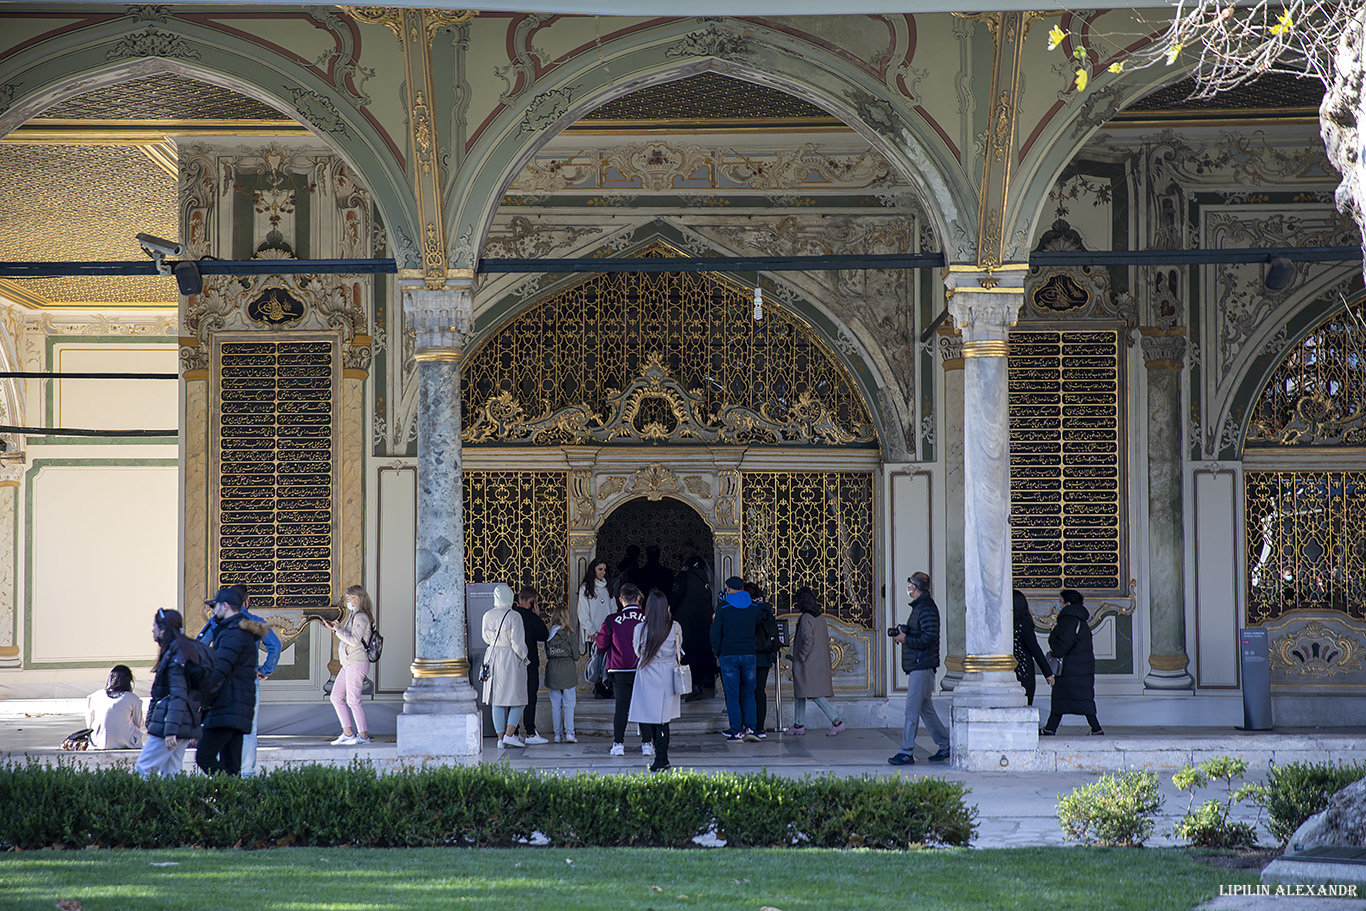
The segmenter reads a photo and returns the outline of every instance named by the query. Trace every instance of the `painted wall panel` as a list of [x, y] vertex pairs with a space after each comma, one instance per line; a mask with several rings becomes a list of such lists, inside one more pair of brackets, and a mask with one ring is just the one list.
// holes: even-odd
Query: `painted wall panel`
[[[887, 561], [886, 603], [888, 614], [885, 624], [875, 624], [874, 633], [884, 632], [878, 628], [905, 621], [909, 612], [905, 581], [913, 572], [924, 571], [933, 574], [933, 562], [931, 476], [928, 472], [897, 472], [890, 476], [890, 500], [891, 546]], [[894, 689], [905, 690], [905, 676], [900, 667], [899, 652], [894, 648], [888, 648]]]
[[31, 661], [98, 664], [153, 660], [156, 650], [149, 633], [156, 608], [177, 606], [177, 467], [173, 464], [129, 465], [88, 464], [46, 465], [38, 462], [30, 476], [29, 602]]
[[[173, 380], [77, 379], [53, 382], [53, 419], [58, 427], [105, 429], [164, 429], [174, 431], [178, 424], [178, 384]], [[178, 350], [176, 345], [70, 345], [62, 344], [55, 348], [53, 356], [54, 372], [178, 373]]]
[[385, 639], [385, 648], [376, 673], [377, 692], [402, 693], [411, 683], [410, 667], [415, 657], [415, 562], [416, 470], [412, 468], [382, 468], [379, 472], [379, 521], [376, 598], [377, 621]]
[[1235, 687], [1239, 686], [1237, 657], [1238, 591], [1237, 476], [1232, 470], [1194, 472], [1195, 575], [1196, 611], [1197, 687]]

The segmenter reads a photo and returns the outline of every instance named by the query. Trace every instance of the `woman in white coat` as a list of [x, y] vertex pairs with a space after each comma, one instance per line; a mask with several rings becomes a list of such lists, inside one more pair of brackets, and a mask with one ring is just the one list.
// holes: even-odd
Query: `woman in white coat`
[[673, 686], [674, 668], [678, 663], [681, 650], [682, 632], [680, 625], [672, 620], [667, 597], [657, 589], [651, 592], [647, 600], [645, 621], [637, 626], [634, 633], [634, 644], [638, 662], [628, 717], [631, 722], [640, 723], [643, 733], [654, 746], [654, 760], [649, 768], [653, 773], [671, 768], [668, 757], [669, 722], [680, 715], [681, 701]]
[[482, 693], [484, 702], [491, 707], [494, 727], [499, 732], [497, 748], [524, 747], [524, 742], [515, 734], [527, 701], [527, 668], [529, 661], [522, 620], [513, 608], [514, 594], [507, 585], [499, 584], [494, 591], [494, 607], [483, 616], [481, 631], [486, 646], [485, 661], [491, 672], [483, 682]]

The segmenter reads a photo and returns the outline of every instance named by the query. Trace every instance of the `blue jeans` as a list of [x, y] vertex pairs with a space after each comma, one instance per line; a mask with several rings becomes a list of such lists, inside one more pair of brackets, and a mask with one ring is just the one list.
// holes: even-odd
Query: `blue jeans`
[[756, 684], [756, 660], [754, 655], [726, 655], [718, 658], [722, 683], [724, 689], [729, 725], [728, 735], [737, 733], [744, 729], [754, 729], [756, 714], [755, 688]]
[[255, 701], [253, 719], [251, 731], [245, 734], [243, 740], [241, 775], [246, 778], [256, 774], [258, 730], [261, 701], [261, 682], [259, 678], [255, 682]]

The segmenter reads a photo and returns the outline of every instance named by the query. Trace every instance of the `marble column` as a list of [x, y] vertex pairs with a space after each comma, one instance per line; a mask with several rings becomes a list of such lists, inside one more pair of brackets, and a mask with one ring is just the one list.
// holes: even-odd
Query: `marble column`
[[941, 326], [939, 343], [944, 375], [944, 442], [946, 513], [946, 575], [939, 587], [938, 603], [942, 612], [945, 672], [941, 680], [941, 690], [952, 692], [963, 677], [963, 664], [966, 653], [964, 567], [963, 406], [963, 377], [962, 336], [956, 329]]
[[953, 691], [951, 737], [952, 765], [959, 769], [983, 771], [994, 769], [1016, 771], [1033, 766], [1037, 749], [1038, 711], [1025, 705], [1024, 693], [1014, 676], [1010, 510], [1010, 453], [1008, 373], [1008, 332], [1022, 303], [1024, 268], [1007, 267], [996, 274], [952, 267], [946, 278], [950, 312], [963, 335], [963, 438], [965, 649], [962, 680]]
[[415, 331], [418, 392], [416, 590], [416, 658], [412, 666], [413, 682], [405, 692], [403, 713], [397, 719], [399, 755], [422, 755], [460, 762], [477, 762], [482, 748], [482, 721], [474, 689], [470, 686], [465, 599], [463, 507], [459, 369], [463, 343], [472, 325], [472, 283], [436, 289], [421, 287], [402, 288], [405, 325]]
[[1149, 672], [1144, 679], [1145, 690], [1193, 691], [1194, 681], [1189, 672], [1185, 638], [1184, 543], [1182, 465], [1181, 375], [1186, 344], [1183, 328], [1142, 327], [1142, 351], [1147, 372], [1148, 438], [1148, 578], [1147, 593], [1150, 627]]

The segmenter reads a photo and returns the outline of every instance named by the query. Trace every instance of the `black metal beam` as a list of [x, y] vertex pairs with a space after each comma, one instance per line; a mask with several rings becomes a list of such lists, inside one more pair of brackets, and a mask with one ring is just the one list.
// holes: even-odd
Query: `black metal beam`
[[165, 430], [152, 430], [140, 429], [118, 430], [30, 427], [11, 425], [0, 425], [0, 433], [11, 433], [29, 435], [67, 436], [84, 437], [177, 437], [179, 432], [175, 429]]
[[[911, 254], [861, 254], [773, 257], [549, 258], [542, 259], [488, 258], [479, 263], [481, 273], [710, 272], [767, 272], [942, 268], [946, 261], [942, 252]], [[1302, 262], [1361, 262], [1362, 250], [1355, 246], [1271, 247], [1267, 248], [1035, 252], [1028, 257], [1031, 266], [1135, 266], [1261, 263], [1277, 257]], [[394, 259], [233, 260], [204, 259], [195, 262], [203, 275], [315, 274], [393, 274], [399, 270]], [[28, 278], [62, 276], [153, 276], [158, 274], [153, 261], [67, 261], [63, 262], [0, 262], [0, 278]]]
[[179, 380], [179, 373], [115, 373], [93, 372], [58, 372], [36, 371], [0, 371], [0, 379], [16, 378], [37, 379], [120, 379], [147, 380]]

